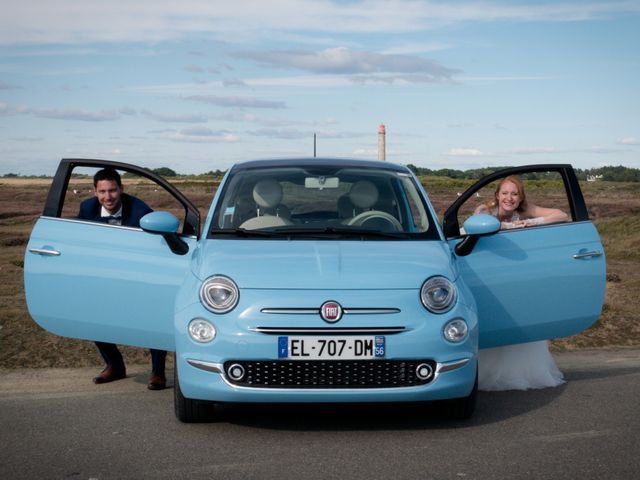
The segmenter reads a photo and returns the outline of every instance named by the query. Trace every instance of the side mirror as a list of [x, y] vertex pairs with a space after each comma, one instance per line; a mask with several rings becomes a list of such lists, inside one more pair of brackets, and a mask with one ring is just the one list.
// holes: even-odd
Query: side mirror
[[156, 212], [152, 212], [142, 217], [140, 221], [140, 227], [145, 231], [149, 233], [162, 235], [172, 252], [179, 255], [185, 255], [189, 250], [189, 245], [178, 236], [177, 231], [181, 222], [174, 215], [168, 212], [160, 211]]
[[460, 256], [465, 256], [471, 253], [477, 242], [480, 237], [493, 234], [500, 230], [500, 221], [494, 216], [486, 214], [475, 214], [464, 222], [464, 230], [467, 236], [459, 243], [455, 247], [455, 253]]
[[500, 230], [500, 221], [494, 216], [486, 214], [476, 214], [468, 218], [464, 223], [465, 234], [481, 236], [493, 234]]

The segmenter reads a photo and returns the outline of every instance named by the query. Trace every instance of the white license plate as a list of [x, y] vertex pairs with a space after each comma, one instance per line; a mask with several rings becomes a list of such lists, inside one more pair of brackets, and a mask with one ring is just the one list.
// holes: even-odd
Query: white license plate
[[356, 360], [384, 358], [385, 354], [385, 336], [359, 336], [331, 337], [323, 336], [319, 337], [311, 336], [279, 336], [278, 341], [278, 358], [296, 360]]

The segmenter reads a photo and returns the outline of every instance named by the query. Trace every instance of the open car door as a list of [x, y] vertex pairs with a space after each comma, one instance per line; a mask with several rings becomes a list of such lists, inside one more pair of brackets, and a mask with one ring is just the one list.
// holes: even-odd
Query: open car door
[[604, 300], [606, 268], [603, 248], [596, 228], [589, 219], [583, 196], [575, 173], [570, 165], [533, 165], [503, 170], [483, 178], [463, 193], [444, 215], [444, 232], [453, 250], [467, 237], [462, 226], [464, 219], [472, 215], [478, 204], [491, 200], [500, 179], [510, 175], [517, 175], [523, 180], [527, 200], [535, 205], [563, 210], [571, 218], [567, 222], [506, 230], [479, 237], [470, 252], [459, 251], [456, 258], [460, 274], [474, 295], [479, 315], [480, 348], [486, 348], [573, 335], [587, 328], [599, 317]]
[[[36, 222], [25, 253], [24, 276], [27, 305], [31, 315], [43, 328], [62, 336], [167, 350], [175, 350], [173, 319], [175, 295], [189, 267], [189, 261], [200, 231], [200, 218], [196, 207], [168, 182], [148, 170], [123, 163], [98, 160], [65, 159], [61, 161], [51, 187], [42, 216]], [[126, 191], [130, 191], [154, 208], [154, 198], [165, 195], [182, 225], [178, 235], [189, 248], [188, 254], [173, 254], [163, 236], [146, 232], [138, 228], [79, 220], [77, 216], [80, 201], [94, 195], [91, 175], [77, 175], [78, 171], [96, 171], [107, 166], [121, 172]], [[167, 201], [162, 200], [155, 207], [166, 209]]]

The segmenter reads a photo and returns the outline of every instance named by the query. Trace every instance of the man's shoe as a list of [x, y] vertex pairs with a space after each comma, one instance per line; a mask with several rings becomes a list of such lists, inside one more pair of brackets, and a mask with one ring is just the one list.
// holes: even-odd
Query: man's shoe
[[123, 370], [123, 371], [116, 370], [111, 367], [107, 367], [97, 376], [93, 378], [93, 382], [97, 384], [109, 383], [110, 382], [125, 378], [127, 373]]
[[150, 377], [149, 382], [147, 386], [149, 390], [161, 390], [166, 388], [166, 378], [163, 376], [152, 374]]

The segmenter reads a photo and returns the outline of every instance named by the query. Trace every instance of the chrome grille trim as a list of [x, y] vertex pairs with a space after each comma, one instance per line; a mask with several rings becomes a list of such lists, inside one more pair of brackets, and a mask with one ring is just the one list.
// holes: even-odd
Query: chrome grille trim
[[249, 330], [254, 332], [275, 335], [313, 334], [326, 334], [330, 335], [351, 334], [374, 334], [378, 335], [383, 334], [396, 334], [410, 330], [402, 326], [378, 327], [354, 327], [350, 328], [330, 327], [325, 328], [303, 327], [263, 327], [259, 326], [249, 328]]
[[224, 372], [222, 364], [192, 359], [187, 359], [187, 363], [194, 367], [210, 372], [222, 374]]
[[[210, 362], [192, 359], [187, 359], [187, 362], [194, 367], [213, 373], [220, 374], [221, 378], [226, 385], [238, 390], [282, 391], [291, 390], [301, 390], [301, 388], [263, 387], [244, 386], [237, 383], [232, 383], [227, 377], [224, 371], [224, 365], [220, 363]], [[441, 374], [467, 365], [471, 359], [469, 357], [457, 360], [443, 363], [437, 363], [433, 377], [428, 383], [434, 383]], [[409, 388], [413, 388], [408, 386], [401, 387], [375, 387], [367, 389], [369, 390], [385, 390], [385, 391]], [[313, 390], [317, 391], [332, 392], [335, 388], [320, 387]], [[360, 388], [350, 388], [347, 387], [339, 389], [344, 392], [363, 390]], [[416, 385], [413, 387], [418, 387], [421, 385]]]
[[[246, 360], [242, 361], [232, 360], [225, 362], [225, 382], [237, 388], [280, 390], [349, 390], [402, 388], [423, 386], [433, 382], [437, 377], [436, 372], [437, 364], [433, 359], [381, 360], [338, 360], [334, 361], [314, 360], [310, 361], [286, 360]], [[433, 375], [426, 379], [418, 379], [415, 372], [418, 365], [427, 362], [433, 369]], [[242, 379], [232, 380], [227, 373], [229, 367], [235, 364], [241, 364], [246, 372]]]
[[320, 308], [264, 308], [260, 310], [261, 313], [270, 314], [288, 315], [299, 314], [303, 315], [320, 314]]
[[[320, 308], [264, 308], [259, 311], [266, 314], [293, 315], [303, 315], [320, 314]], [[396, 314], [402, 311], [398, 308], [349, 308], [343, 307], [343, 315], [363, 315], [368, 314], [372, 315], [383, 314]]]
[[469, 363], [470, 359], [468, 358], [458, 360], [450, 362], [439, 363], [437, 369], [437, 373], [442, 373], [454, 370], [462, 367]]

